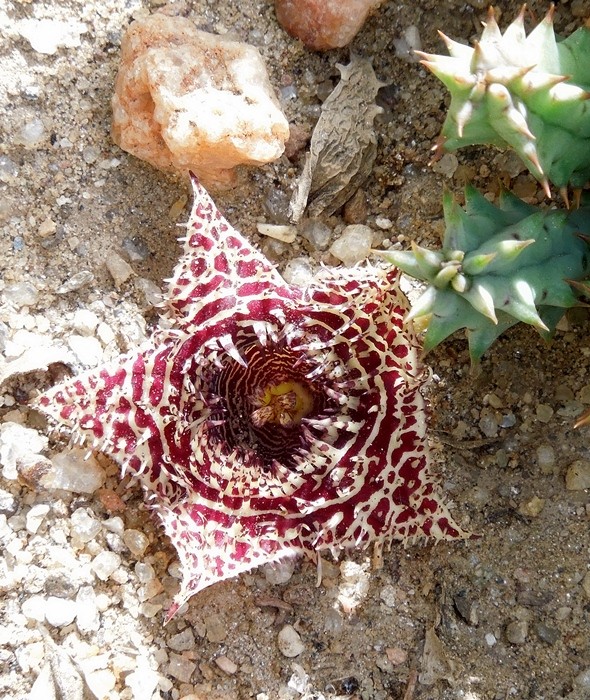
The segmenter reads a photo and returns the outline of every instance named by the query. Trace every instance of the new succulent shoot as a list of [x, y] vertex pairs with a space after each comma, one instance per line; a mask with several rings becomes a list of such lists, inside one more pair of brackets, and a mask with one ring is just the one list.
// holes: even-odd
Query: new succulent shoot
[[497, 207], [470, 186], [466, 191], [464, 209], [447, 192], [443, 203], [446, 228], [442, 249], [434, 251], [412, 244], [412, 251], [389, 251], [382, 256], [408, 274], [429, 284], [427, 289], [413, 306], [407, 319], [415, 319], [426, 332], [423, 349], [427, 352], [460, 328], [466, 328], [471, 359], [476, 363], [498, 336], [519, 321], [532, 325], [545, 337], [550, 338], [566, 309], [578, 303], [578, 291], [570, 282], [584, 280], [590, 272], [590, 250], [585, 233], [590, 231], [590, 207], [582, 207], [574, 211], [552, 209], [542, 210], [526, 203], [509, 193], [503, 193]]
[[491, 8], [480, 39], [473, 48], [441, 35], [451, 56], [437, 55], [418, 52], [424, 64], [444, 83], [451, 93], [450, 107], [439, 140], [438, 151], [452, 151], [464, 146], [484, 144], [513, 148], [550, 197], [549, 182], [565, 191], [566, 186], [583, 187], [590, 178], [590, 59], [590, 27], [588, 23], [563, 40], [555, 36], [553, 25], [554, 10], [552, 6], [544, 19], [527, 37], [524, 26], [525, 7], [502, 35]]

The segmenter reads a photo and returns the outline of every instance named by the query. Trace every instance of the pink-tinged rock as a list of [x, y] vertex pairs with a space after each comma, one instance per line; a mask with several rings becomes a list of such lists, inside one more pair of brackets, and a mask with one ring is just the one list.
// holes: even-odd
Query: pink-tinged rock
[[230, 186], [235, 178], [234, 168], [241, 164], [263, 165], [280, 157], [289, 134], [288, 123], [273, 92], [263, 60], [257, 49], [249, 45], [197, 30], [187, 18], [157, 14], [132, 22], [122, 40], [121, 62], [112, 103], [113, 112], [112, 137], [121, 148], [162, 170], [183, 173], [193, 170], [208, 187], [216, 189]]
[[314, 50], [322, 50], [343, 47], [349, 44], [362, 27], [369, 13], [381, 5], [384, 0], [275, 0], [275, 8], [278, 21], [289, 34], [302, 40], [305, 45]]

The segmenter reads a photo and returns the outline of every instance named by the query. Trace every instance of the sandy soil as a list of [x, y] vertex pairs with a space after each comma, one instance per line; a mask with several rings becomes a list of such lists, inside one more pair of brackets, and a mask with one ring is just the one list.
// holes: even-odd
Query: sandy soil
[[[589, 698], [590, 690], [590, 552], [588, 491], [567, 490], [564, 476], [574, 460], [589, 460], [588, 428], [573, 431], [573, 418], [590, 400], [588, 314], [576, 310], [549, 347], [530, 328], [514, 328], [498, 341], [475, 372], [470, 370], [465, 338], [456, 336], [426, 358], [434, 377], [428, 388], [434, 455], [445, 490], [461, 523], [482, 536], [467, 542], [388, 551], [381, 570], [372, 570], [367, 552], [350, 553], [356, 580], [369, 586], [348, 615], [337, 602], [347, 577], [331, 563], [319, 588], [314, 565], [300, 562], [286, 584], [272, 584], [273, 572], [259, 570], [213, 587], [191, 599], [188, 612], [163, 628], [163, 614], [174, 588], [174, 553], [143, 507], [140, 491], [120, 487], [115, 466], [100, 456], [108, 487], [122, 496], [125, 510], [110, 514], [99, 497], [44, 490], [13, 479], [1, 479], [0, 529], [5, 555], [0, 560], [0, 694], [8, 699], [25, 698], [40, 670], [48, 663], [58, 697], [150, 698], [138, 683], [156, 673], [155, 697], [220, 700], [246, 699], [479, 700]], [[101, 342], [85, 349], [105, 360], [140, 342], [156, 319], [152, 294], [170, 273], [179, 252], [176, 223], [187, 215], [173, 205], [187, 193], [186, 185], [121, 152], [109, 139], [110, 101], [117, 68], [121, 31], [135, 12], [157, 9], [158, 2], [7, 0], [0, 9], [2, 32], [0, 75], [2, 145], [0, 218], [2, 222], [0, 336], [5, 357], [44, 338], [67, 349], [70, 335], [84, 335], [76, 311], [91, 310], [98, 318]], [[376, 166], [366, 186], [368, 225], [385, 216], [394, 223], [384, 237], [435, 245], [440, 237], [443, 187], [458, 193], [468, 180], [486, 192], [497, 192], [511, 161], [487, 149], [466, 149], [446, 174], [429, 168], [429, 150], [444, 120], [445, 91], [425, 70], [396, 56], [393, 43], [410, 24], [418, 26], [425, 50], [442, 50], [436, 29], [465, 41], [473, 39], [485, 14], [484, 2], [387, 1], [352, 43], [353, 52], [372, 56], [377, 77], [391, 84], [379, 95], [386, 112], [376, 120], [379, 145]], [[309, 130], [317, 118], [320, 92], [338, 79], [334, 64], [348, 61], [349, 49], [313, 54], [280, 30], [270, 1], [189, 0], [177, 6], [203, 29], [232, 34], [259, 47], [276, 88], [292, 83], [297, 96], [282, 103], [289, 120]], [[282, 249], [256, 234], [256, 221], [280, 222], [300, 167], [284, 158], [273, 165], [243, 173], [239, 188], [216, 198], [228, 218], [282, 266], [293, 256], [334, 263], [328, 254], [307, 249], [302, 238]], [[86, 24], [79, 46], [60, 48], [52, 57], [36, 52], [17, 30], [18, 22], [29, 17], [76, 20]], [[76, 599], [83, 584], [98, 596], [99, 622], [85, 631], [75, 621], [41, 622], [31, 611], [33, 596]], [[40, 373], [12, 378], [0, 396], [0, 416], [44, 432], [43, 421], [26, 407], [31, 395], [56, 379]], [[76, 574], [106, 548], [121, 554], [116, 576], [79, 582]], [[589, 2], [558, 3], [556, 30], [568, 34], [590, 13]], [[86, 545], [72, 538], [71, 514], [81, 507], [102, 526]], [[288, 622], [296, 627], [306, 648], [297, 658], [285, 658], [277, 647], [277, 633]], [[117, 288], [104, 263], [112, 251], [129, 260], [135, 274]], [[120, 529], [145, 531], [150, 544], [139, 557], [121, 543]], [[544, 194], [524, 172], [508, 184], [520, 194], [541, 202]], [[43, 121], [43, 136], [33, 148], [20, 144], [22, 126], [37, 118]], [[157, 583], [146, 594], [137, 563], [151, 563]], [[83, 270], [91, 274], [83, 285], [66, 293], [59, 288]], [[519, 2], [499, 2], [503, 25], [517, 13]], [[28, 513], [40, 504], [42, 517], [37, 530]], [[336, 238], [344, 223], [337, 215], [328, 220]], [[546, 3], [532, 1], [531, 14], [542, 18]], [[50, 442], [47, 455], [66, 449], [64, 443]]]

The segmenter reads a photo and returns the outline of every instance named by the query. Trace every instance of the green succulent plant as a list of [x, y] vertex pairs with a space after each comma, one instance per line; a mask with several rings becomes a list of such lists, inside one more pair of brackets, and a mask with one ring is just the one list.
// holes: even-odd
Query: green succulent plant
[[463, 146], [482, 144], [513, 148], [550, 197], [549, 182], [564, 190], [567, 186], [582, 187], [590, 180], [590, 27], [588, 22], [564, 40], [557, 39], [553, 27], [553, 6], [540, 24], [527, 36], [524, 27], [524, 8], [502, 35], [491, 9], [481, 37], [473, 48], [450, 39], [441, 33], [450, 55], [446, 56], [417, 52], [423, 62], [449, 89], [451, 96], [449, 111], [443, 126], [438, 146], [439, 152], [455, 150]]
[[534, 326], [543, 337], [550, 338], [566, 309], [579, 303], [579, 293], [570, 282], [583, 281], [590, 274], [590, 248], [583, 232], [590, 232], [590, 205], [575, 210], [541, 209], [526, 203], [509, 193], [502, 193], [498, 207], [491, 203], [471, 186], [465, 191], [465, 207], [461, 207], [449, 193], [445, 194], [443, 204], [446, 229], [441, 250], [430, 250], [412, 243], [412, 251], [383, 251], [382, 256], [409, 275], [428, 283], [428, 287], [412, 308], [407, 319], [414, 319], [420, 328], [425, 329], [424, 350], [428, 352], [457, 330], [466, 327], [471, 360], [477, 362], [494, 341], [508, 328], [520, 321]]

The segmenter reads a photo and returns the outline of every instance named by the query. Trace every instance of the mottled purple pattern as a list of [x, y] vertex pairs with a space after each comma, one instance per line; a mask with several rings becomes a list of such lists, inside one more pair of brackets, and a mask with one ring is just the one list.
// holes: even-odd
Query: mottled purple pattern
[[[37, 406], [57, 423], [117, 460], [126, 472], [137, 476], [179, 553], [185, 578], [173, 610], [198, 590], [260, 564], [289, 555], [399, 540], [408, 543], [423, 537], [451, 539], [465, 536], [443, 503], [429, 470], [417, 339], [402, 321], [408, 307], [398, 287], [398, 272], [392, 268], [323, 269], [307, 289], [287, 285], [270, 263], [225, 221], [203, 188], [194, 180], [195, 201], [188, 226], [184, 255], [176, 269], [166, 297], [165, 328], [156, 331], [147, 347], [113, 365], [78, 376], [53, 388], [39, 399]], [[253, 424], [251, 398], [261, 386], [286, 381], [305, 385], [314, 407], [297, 425]]]

